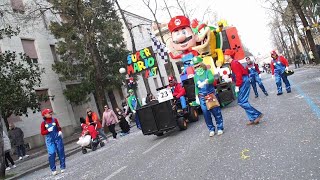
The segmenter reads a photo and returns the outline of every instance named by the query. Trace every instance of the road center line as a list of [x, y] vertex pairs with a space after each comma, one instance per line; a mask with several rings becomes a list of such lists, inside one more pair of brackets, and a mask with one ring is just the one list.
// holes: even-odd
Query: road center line
[[167, 137], [163, 139], [148, 149], [144, 152], [141, 154], [145, 154], [149, 152], [153, 149], [159, 145], [167, 139]]
[[125, 167], [122, 167], [116, 171], [114, 172], [105, 179], [105, 180], [109, 180], [116, 175], [126, 168], [127, 168], [127, 166], [123, 166]]

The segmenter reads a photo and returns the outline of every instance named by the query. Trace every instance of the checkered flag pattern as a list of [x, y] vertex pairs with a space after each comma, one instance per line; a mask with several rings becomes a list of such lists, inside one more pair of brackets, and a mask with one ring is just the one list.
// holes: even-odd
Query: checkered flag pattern
[[161, 59], [165, 61], [166, 64], [168, 61], [168, 54], [166, 46], [158, 40], [155, 36], [150, 30], [151, 29], [147, 29], [152, 41], [153, 41], [153, 51], [156, 52], [157, 52]]

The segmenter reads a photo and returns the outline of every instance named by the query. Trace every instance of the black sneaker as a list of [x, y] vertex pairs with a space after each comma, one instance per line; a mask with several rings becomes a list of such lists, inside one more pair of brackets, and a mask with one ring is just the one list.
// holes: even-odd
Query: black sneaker
[[290, 90], [288, 91], [287, 92], [287, 93], [291, 93], [291, 90]]
[[255, 98], [258, 98], [258, 95], [255, 95]]
[[282, 93], [277, 93], [278, 96], [284, 94]]
[[263, 93], [267, 96], [268, 96], [268, 93], [266, 92]]

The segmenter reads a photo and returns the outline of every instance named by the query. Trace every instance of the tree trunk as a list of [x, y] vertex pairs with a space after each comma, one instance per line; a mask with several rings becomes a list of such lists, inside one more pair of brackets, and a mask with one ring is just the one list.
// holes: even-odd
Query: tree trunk
[[284, 41], [284, 37], [282, 32], [280, 28], [280, 26], [278, 26], [278, 30], [280, 35], [280, 40], [282, 43], [282, 45], [285, 50], [287, 59], [291, 59], [289, 51], [285, 42]]
[[297, 12], [301, 20], [303, 25], [306, 30], [306, 34], [308, 42], [315, 58], [315, 63], [318, 64], [320, 63], [319, 55], [318, 54], [316, 50], [315, 44], [313, 38], [310, 27], [303, 12], [298, 0], [291, 0], [293, 4], [293, 5]]
[[5, 179], [5, 164], [4, 149], [3, 133], [3, 126], [1, 118], [2, 120], [1, 110], [0, 112], [0, 179]]

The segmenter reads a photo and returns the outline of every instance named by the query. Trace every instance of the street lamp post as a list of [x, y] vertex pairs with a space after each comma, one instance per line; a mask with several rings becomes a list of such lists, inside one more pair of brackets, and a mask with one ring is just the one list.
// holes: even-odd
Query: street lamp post
[[[130, 89], [132, 89], [137, 100], [137, 108], [140, 108], [140, 105], [136, 91], [136, 90], [137, 84], [135, 84], [136, 86], [134, 86]], [[119, 69], [119, 73], [121, 74], [125, 74], [126, 73], [126, 69], [122, 67], [122, 68]], [[130, 88], [126, 82], [127, 89], [129, 89]], [[133, 84], [135, 83], [137, 82], [133, 82]]]

